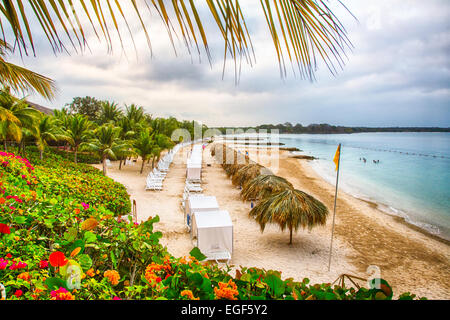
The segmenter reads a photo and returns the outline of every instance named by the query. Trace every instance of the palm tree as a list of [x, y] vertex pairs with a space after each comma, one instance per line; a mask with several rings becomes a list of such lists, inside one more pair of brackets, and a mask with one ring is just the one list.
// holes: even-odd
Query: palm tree
[[100, 127], [95, 130], [95, 138], [91, 141], [83, 145], [83, 149], [97, 153], [100, 157], [102, 161], [103, 169], [103, 173], [106, 177], [107, 172], [106, 159], [116, 160], [118, 154], [123, 150], [128, 148], [128, 146], [125, 142], [121, 141], [119, 137], [120, 133], [120, 128], [115, 127], [111, 124], [108, 125], [104, 125]]
[[41, 117], [41, 113], [37, 110], [28, 106], [24, 99], [18, 99], [11, 95], [9, 88], [3, 88], [0, 92], [0, 135], [4, 142], [4, 147], [6, 152], [8, 137], [12, 137], [16, 142], [21, 143], [23, 139], [23, 129], [28, 128], [31, 132], [36, 132], [38, 119]]
[[129, 105], [131, 106], [125, 106], [126, 110], [125, 112], [125, 116], [130, 122], [136, 124], [144, 120], [145, 120], [145, 113], [143, 107], [139, 107], [134, 104]]
[[58, 126], [58, 122], [56, 118], [52, 116], [43, 116], [40, 120], [38, 127], [38, 131], [36, 137], [37, 141], [37, 145], [40, 153], [40, 159], [43, 160], [43, 153], [48, 144], [49, 141], [67, 141], [68, 137], [65, 135], [63, 130]]
[[[124, 117], [123, 117], [118, 120], [117, 125], [121, 129], [120, 132], [120, 139], [124, 141], [128, 141], [132, 139], [133, 139], [136, 134], [135, 127], [133, 127], [133, 123], [128, 118]], [[119, 170], [120, 170], [122, 166], [122, 162], [126, 163], [125, 162], [126, 159], [130, 154], [129, 150], [125, 150], [118, 155], [120, 160], [119, 165]]]
[[328, 214], [328, 209], [323, 203], [311, 196], [297, 189], [288, 188], [288, 189], [263, 199], [256, 204], [254, 208], [250, 211], [249, 216], [255, 218], [259, 224], [262, 232], [263, 232], [267, 223], [277, 223], [283, 232], [287, 227], [290, 232], [290, 239], [289, 244], [292, 244], [292, 236], [293, 230], [297, 231], [299, 227], [311, 229], [313, 227], [319, 225], [325, 225]]
[[161, 153], [164, 150], [173, 148], [174, 144], [169, 137], [164, 134], [155, 134], [154, 138], [155, 142], [155, 147], [153, 152], [152, 167], [153, 169], [154, 167], [155, 161], [159, 161]]
[[[153, 6], [165, 27], [172, 45], [175, 51], [175, 39], [180, 35], [189, 53], [196, 52], [200, 55], [200, 46], [203, 46], [208, 60], [212, 64], [207, 32], [203, 25], [203, 20], [215, 21], [224, 41], [224, 57], [231, 56], [235, 64], [235, 74], [239, 73], [239, 64], [242, 59], [253, 65], [255, 57], [249, 30], [247, 26], [244, 11], [249, 9], [242, 8], [239, 1], [219, 0], [205, 1], [206, 10], [197, 10], [198, 1], [154, 1], [144, 4], [134, 1], [66, 1], [52, 1], [52, 6], [46, 1], [18, 1], [19, 5], [14, 5], [12, 1], [3, 0], [0, 6], [3, 33], [14, 35], [14, 42], [21, 54], [29, 54], [30, 49], [35, 55], [33, 32], [43, 32], [55, 53], [67, 51], [69, 45], [76, 51], [83, 51], [88, 45], [87, 36], [90, 26], [99, 40], [103, 38], [106, 42], [108, 51], [112, 51], [115, 40], [111, 31], [115, 32], [125, 52], [123, 29], [127, 29], [133, 44], [134, 40], [132, 28], [129, 21], [137, 21], [146, 38], [149, 49], [152, 51], [151, 39], [144, 22], [143, 12]], [[335, 74], [344, 64], [345, 51], [352, 48], [345, 27], [331, 9], [331, 1], [303, 0], [278, 0], [276, 1], [261, 1], [260, 15], [265, 18], [278, 60], [281, 75], [285, 75], [289, 63], [296, 68], [301, 77], [314, 80], [318, 57], [324, 61], [331, 73]], [[39, 25], [31, 27], [29, 22], [35, 19], [39, 21]], [[336, 0], [332, 2], [345, 7], [340, 0]], [[203, 16], [209, 11], [208, 17]]]
[[93, 125], [86, 117], [81, 115], [76, 114], [69, 117], [68, 122], [68, 126], [65, 134], [67, 135], [67, 140], [74, 150], [74, 162], [77, 163], [77, 155], [80, 147], [83, 143], [87, 143], [92, 134], [92, 130], [91, 129]]
[[140, 172], [142, 175], [143, 171], [145, 162], [152, 153], [155, 146], [154, 135], [150, 133], [150, 129], [146, 129], [146, 130], [141, 131], [138, 137], [135, 141], [134, 144], [134, 148], [136, 152], [142, 159], [142, 164]]
[[243, 200], [260, 200], [267, 197], [290, 188], [292, 189], [293, 185], [288, 181], [284, 178], [272, 174], [270, 175], [260, 175], [244, 184], [241, 193]]
[[101, 105], [100, 124], [104, 124], [110, 122], [115, 122], [119, 120], [119, 119], [122, 115], [122, 111], [118, 105], [117, 103], [107, 101], [103, 101], [102, 100]]
[[0, 83], [5, 87], [10, 87], [13, 91], [25, 93], [26, 92], [34, 91], [49, 100], [53, 99], [56, 91], [56, 87], [53, 80], [49, 78], [27, 69], [8, 62], [5, 60], [5, 56], [10, 53], [13, 53], [13, 48], [3, 40], [0, 40]]

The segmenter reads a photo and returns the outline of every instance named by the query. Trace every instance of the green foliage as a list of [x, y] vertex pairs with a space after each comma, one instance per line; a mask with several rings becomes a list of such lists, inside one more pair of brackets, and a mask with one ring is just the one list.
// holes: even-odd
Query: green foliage
[[[77, 154], [77, 162], [79, 163], [92, 164], [97, 164], [101, 162], [101, 158], [99, 155], [92, 152], [85, 152], [87, 153], [82, 152]], [[51, 153], [56, 154], [62, 158], [72, 161], [74, 158], [74, 156], [72, 152], [70, 152], [56, 148], [50, 148], [46, 151], [51, 154]]]
[[195, 258], [199, 261], [202, 261], [206, 259], [207, 257], [201, 253], [201, 252], [198, 247], [194, 247], [190, 252], [190, 255]]
[[90, 96], [84, 97], [74, 97], [72, 103], [68, 104], [69, 110], [73, 113], [75, 113], [86, 116], [89, 120], [93, 121], [99, 118], [101, 114], [102, 110], [102, 102]]

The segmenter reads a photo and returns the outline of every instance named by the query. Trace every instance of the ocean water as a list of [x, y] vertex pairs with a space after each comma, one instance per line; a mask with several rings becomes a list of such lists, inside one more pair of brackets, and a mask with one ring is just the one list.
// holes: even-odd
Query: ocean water
[[[335, 185], [336, 179], [335, 165], [332, 161], [339, 143], [341, 143], [341, 163], [339, 179], [339, 189], [363, 199], [376, 202], [382, 210], [402, 217], [408, 222], [446, 239], [450, 239], [450, 133], [360, 133], [354, 134], [312, 135], [304, 134], [280, 135], [279, 141], [284, 143], [286, 147], [296, 147], [302, 150], [300, 154], [312, 155], [320, 159], [309, 162], [314, 170], [329, 182]], [[366, 158], [366, 162], [359, 159]], [[379, 163], [372, 162], [379, 159]]]

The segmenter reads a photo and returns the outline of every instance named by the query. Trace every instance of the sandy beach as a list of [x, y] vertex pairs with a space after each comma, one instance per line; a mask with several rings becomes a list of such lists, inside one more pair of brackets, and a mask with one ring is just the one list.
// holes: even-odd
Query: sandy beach
[[[293, 245], [288, 245], [289, 235], [287, 231], [281, 232], [276, 225], [268, 225], [262, 234], [256, 221], [248, 217], [251, 203], [242, 201], [239, 195], [239, 189], [232, 185], [224, 170], [210, 155], [210, 145], [203, 152], [202, 186], [203, 194], [216, 196], [221, 209], [229, 211], [234, 225], [234, 250], [231, 263], [234, 269], [244, 267], [257, 267], [281, 271], [283, 278], [291, 277], [297, 280], [307, 277], [313, 282], [332, 282], [345, 273], [367, 278], [377, 269], [371, 266], [379, 268], [381, 277], [387, 280], [392, 286], [396, 294], [409, 291], [418, 295], [434, 299], [450, 299], [450, 248], [448, 243], [435, 238], [404, 223], [398, 218], [386, 214], [377, 208], [375, 204], [358, 199], [340, 191], [337, 204], [336, 225], [331, 270], [327, 271], [328, 263], [334, 195], [334, 186], [328, 183], [316, 174], [307, 161], [291, 158], [288, 151], [271, 151], [280, 153], [276, 168], [270, 168], [275, 174], [285, 177], [297, 188], [314, 196], [323, 202], [331, 211], [326, 226], [314, 228], [310, 231], [302, 230], [294, 234]], [[138, 220], [142, 221], [151, 216], [160, 215], [160, 222], [154, 227], [163, 233], [162, 242], [174, 256], [187, 256], [194, 245], [184, 224], [181, 203], [185, 180], [187, 148], [178, 151], [164, 182], [163, 191], [145, 191], [145, 181], [152, 164], [146, 165], [143, 174], [139, 174], [141, 162], [125, 166], [120, 171], [116, 161], [108, 168], [108, 176], [125, 185], [132, 200], [136, 200]], [[261, 158], [262, 151], [248, 149], [250, 157], [255, 160]]]

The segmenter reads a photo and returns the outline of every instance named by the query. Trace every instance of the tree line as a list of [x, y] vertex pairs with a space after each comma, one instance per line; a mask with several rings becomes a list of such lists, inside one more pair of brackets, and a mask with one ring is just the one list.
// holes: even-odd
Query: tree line
[[238, 130], [245, 132], [251, 129], [258, 131], [262, 130], [267, 130], [269, 134], [271, 130], [277, 130], [283, 134], [344, 134], [378, 132], [450, 132], [450, 128], [430, 127], [354, 127], [338, 126], [327, 124], [311, 124], [307, 126], [303, 126], [302, 124], [298, 123], [294, 125], [287, 121], [286, 123], [277, 125], [269, 124], [260, 125], [255, 127], [241, 127], [237, 128], [229, 127], [224, 127], [214, 128], [220, 130], [224, 135], [229, 129]]
[[[152, 168], [159, 159], [163, 150], [171, 149], [178, 141], [172, 141], [170, 137], [173, 131], [177, 129], [186, 129], [193, 139], [195, 127], [200, 125], [194, 121], [179, 121], [173, 117], [165, 118], [155, 117], [145, 112], [144, 107], [133, 104], [121, 107], [115, 102], [98, 100], [91, 97], [77, 97], [69, 104], [60, 110], [53, 110], [53, 114], [46, 115], [30, 106], [24, 98], [20, 99], [11, 94], [10, 89], [6, 87], [0, 90], [0, 136], [5, 152], [11, 146], [17, 147], [19, 154], [25, 156], [27, 145], [37, 145], [42, 160], [45, 151], [49, 146], [62, 147], [68, 152], [73, 153], [73, 161], [77, 164], [79, 152], [87, 152], [97, 155], [103, 165], [103, 173], [106, 174], [106, 160], [119, 160], [119, 170], [127, 158], [140, 156], [142, 160], [141, 174], [145, 163], [152, 161]], [[206, 131], [207, 127], [203, 125], [201, 130]]]

